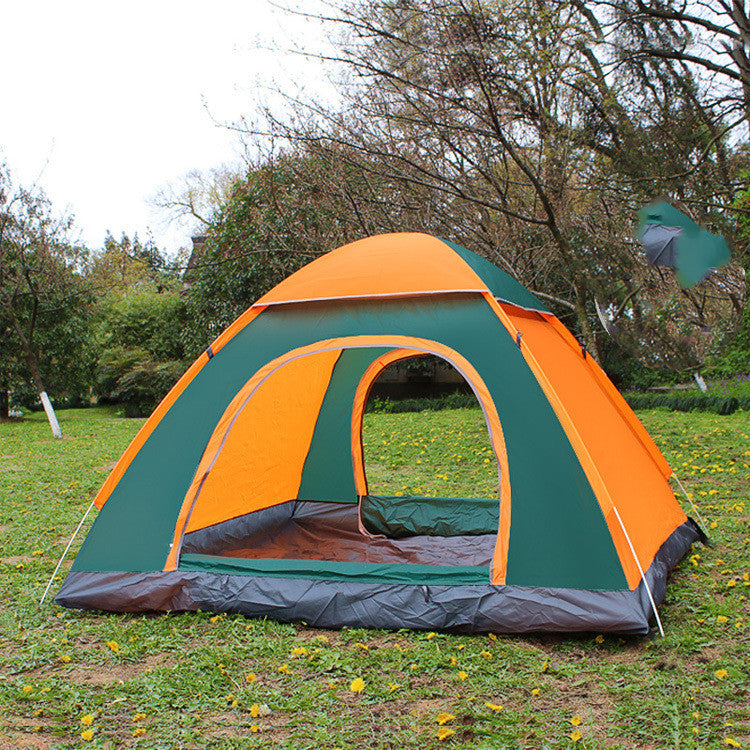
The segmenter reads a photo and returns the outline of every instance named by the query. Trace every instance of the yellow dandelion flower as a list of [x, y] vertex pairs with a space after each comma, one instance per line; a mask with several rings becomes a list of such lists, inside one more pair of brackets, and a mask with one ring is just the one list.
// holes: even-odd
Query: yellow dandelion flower
[[111, 640], [106, 642], [107, 647], [114, 653], [119, 653], [120, 648], [118, 643], [115, 640]]
[[441, 727], [437, 733], [437, 738], [441, 741], [443, 741], [455, 734], [455, 730], [448, 727]]
[[140, 737], [146, 734], [146, 729], [142, 727], [138, 727], [132, 731], [132, 735], [135, 739], [136, 738]]
[[442, 726], [454, 720], [455, 716], [449, 713], [442, 712], [438, 714], [436, 719], [437, 723]]
[[246, 683], [251, 684], [255, 682], [258, 679], [256, 674], [251, 672], [246, 675], [245, 678]]
[[741, 747], [740, 743], [735, 739], [729, 736], [724, 738], [724, 744], [732, 747], [737, 748]]
[[291, 654], [293, 656], [298, 656], [305, 655], [309, 652], [308, 651], [305, 647], [296, 647], [292, 649]]
[[461, 681], [466, 680], [468, 676], [467, 672], [461, 670], [458, 672], [458, 676]]
[[715, 676], [720, 680], [722, 680], [728, 676], [728, 673], [726, 669], [720, 669], [715, 671]]
[[360, 693], [364, 691], [365, 685], [363, 678], [356, 678], [351, 682], [350, 689], [353, 693]]
[[532, 688], [531, 695], [534, 696], [538, 696], [540, 693], [540, 689], [538, 688], [534, 688], [533, 690]]
[[456, 666], [457, 664], [457, 659], [455, 656], [451, 656], [450, 658], [450, 662], [452, 666]]
[[69, 655], [65, 654], [60, 656], [60, 660], [65, 663], [69, 663], [71, 661], [71, 657]]
[[491, 702], [485, 702], [485, 706], [491, 710], [494, 711], [499, 712], [503, 710], [503, 706], [498, 704], [495, 704]]
[[600, 634], [596, 636], [595, 641], [598, 644], [600, 644], [604, 642], [604, 636]]
[[570, 734], [570, 738], [574, 743], [580, 741], [582, 737], [581, 733], [578, 731], [574, 731]]
[[577, 715], [573, 716], [570, 720], [570, 724], [574, 726], [580, 726], [582, 722], [581, 716]]
[[260, 730], [260, 726], [256, 724], [254, 724], [250, 726], [250, 731], [253, 733], [258, 733]]
[[81, 717], [80, 722], [82, 725], [87, 726], [91, 726], [94, 720], [94, 716], [90, 714], [86, 714]]
[[716, 619], [718, 623], [722, 624], [727, 622], [729, 618], [723, 615], [719, 615]]
[[320, 635], [316, 636], [315, 640], [322, 643], [327, 643], [329, 642], [329, 638], [325, 635]]
[[729, 580], [727, 583], [727, 587], [731, 588], [736, 586], [737, 584], [738, 583], [734, 580]]
[[363, 643], [359, 642], [355, 643], [355, 647], [363, 651], [369, 651], [369, 646]]
[[219, 621], [220, 617], [219, 615], [215, 615], [211, 617], [210, 620], [211, 623], [215, 623]]
[[392, 693], [400, 689], [402, 687], [398, 684], [394, 683], [390, 682], [392, 683], [388, 683], [389, 692]]
[[260, 708], [258, 704], [252, 704], [250, 708], [250, 714], [252, 718], [257, 718], [260, 714]]
[[282, 665], [278, 667], [277, 671], [284, 674], [290, 675], [291, 671], [288, 665], [286, 664], [282, 664]]
[[33, 688], [32, 686], [28, 685], [24, 685], [22, 688], [22, 692], [26, 694], [32, 692]]
[[493, 655], [490, 651], [483, 650], [480, 655], [489, 660], [493, 660]]
[[146, 720], [146, 714], [144, 713], [140, 713], [140, 712], [133, 715], [132, 720], [135, 724], [136, 723]]
[[87, 729], [80, 734], [81, 739], [85, 741], [90, 741], [93, 739], [94, 735], [94, 731], [91, 729]]
[[436, 633], [435, 632], [431, 632], [427, 634], [426, 638], [427, 640], [431, 640], [435, 638], [436, 637]]

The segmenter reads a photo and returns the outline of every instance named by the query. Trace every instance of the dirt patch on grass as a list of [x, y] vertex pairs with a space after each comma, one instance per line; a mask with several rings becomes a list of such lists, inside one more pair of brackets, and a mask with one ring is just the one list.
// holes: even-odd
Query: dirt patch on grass
[[288, 727], [290, 716], [280, 713], [272, 713], [266, 716], [255, 718], [251, 717], [249, 712], [226, 712], [207, 715], [203, 721], [205, 728], [203, 733], [205, 737], [220, 739], [236, 739], [252, 735], [251, 727], [255, 725], [259, 727], [258, 735], [268, 741], [272, 739], [278, 741], [284, 739], [290, 735]]
[[23, 750], [27, 748], [38, 750], [46, 750], [53, 747], [61, 741], [54, 733], [55, 726], [43, 718], [31, 718], [9, 715], [0, 721], [0, 750]]
[[119, 663], [111, 665], [80, 666], [70, 672], [69, 678], [72, 683], [83, 685], [95, 686], [108, 685], [114, 682], [125, 682], [134, 678], [149, 670], [159, 667], [171, 667], [176, 663], [173, 654], [162, 653], [149, 656], [144, 659], [134, 663]]

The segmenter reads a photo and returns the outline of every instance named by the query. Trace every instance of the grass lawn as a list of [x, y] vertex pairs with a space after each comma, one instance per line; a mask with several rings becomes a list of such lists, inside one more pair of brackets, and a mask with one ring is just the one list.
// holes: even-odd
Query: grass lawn
[[[750, 747], [750, 530], [749, 519], [750, 412], [726, 416], [649, 411], [639, 415], [685, 483], [710, 527], [714, 548], [696, 547], [672, 577], [662, 612], [666, 638], [582, 636], [460, 636], [425, 632], [327, 631], [225, 615], [124, 616], [71, 611], [38, 602], [60, 554], [93, 495], [142, 422], [117, 418], [111, 410], [62, 411], [63, 441], [54, 441], [42, 414], [0, 427], [0, 750], [8, 748], [371, 748], [681, 748]], [[451, 495], [496, 493], [496, 476], [480, 411], [457, 410], [431, 414], [366, 414], [366, 455], [373, 492]]]

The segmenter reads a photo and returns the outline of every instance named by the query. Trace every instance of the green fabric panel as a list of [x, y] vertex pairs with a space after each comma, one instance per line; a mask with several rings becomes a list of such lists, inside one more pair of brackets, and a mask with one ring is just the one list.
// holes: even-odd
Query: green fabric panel
[[300, 500], [356, 503], [358, 499], [354, 481], [351, 447], [351, 423], [354, 395], [362, 376], [369, 365], [380, 356], [391, 349], [387, 346], [345, 350], [335, 365], [327, 391], [322, 404], [304, 467], [298, 496]]
[[460, 245], [441, 239], [446, 244], [450, 246], [481, 278], [495, 297], [523, 308], [543, 312], [550, 312], [546, 306], [518, 281], [486, 259]]
[[74, 563], [74, 571], [149, 571], [161, 569], [167, 556], [179, 510], [208, 439], [230, 400], [259, 367], [290, 349], [337, 336], [368, 334], [410, 335], [439, 341], [459, 352], [472, 363], [492, 393], [502, 423], [508, 451], [512, 497], [510, 545], [507, 580], [509, 584], [597, 590], [619, 590], [628, 588], [603, 516], [582, 469], [552, 409], [515, 344], [487, 303], [478, 295], [441, 295], [407, 299], [271, 306], [232, 339], [202, 369], [158, 425], [123, 476], [97, 518]]
[[385, 535], [392, 538], [400, 538], [418, 535], [445, 536], [497, 534], [499, 522], [499, 500], [495, 498], [457, 498], [402, 496], [384, 497], [371, 495], [363, 497], [361, 505], [361, 518], [366, 529], [372, 533]]
[[447, 566], [335, 562], [319, 560], [267, 559], [252, 559], [190, 554], [183, 554], [178, 569], [201, 571], [234, 575], [332, 580], [363, 581], [412, 584], [489, 584], [489, 567]]

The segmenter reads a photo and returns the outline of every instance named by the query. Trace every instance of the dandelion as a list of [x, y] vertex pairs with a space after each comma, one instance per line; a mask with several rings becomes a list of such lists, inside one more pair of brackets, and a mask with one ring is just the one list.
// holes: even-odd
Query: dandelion
[[578, 731], [574, 731], [570, 734], [570, 738], [574, 743], [580, 741], [582, 737], [581, 733]]
[[598, 644], [600, 644], [604, 642], [604, 636], [600, 634], [596, 636], [595, 641]]
[[28, 685], [24, 685], [22, 688], [22, 692], [26, 694], [32, 692], [33, 688], [32, 686]]
[[722, 624], [727, 622], [729, 618], [723, 615], [719, 615], [716, 619], [717, 619], [717, 623], [718, 623]]
[[256, 674], [251, 672], [246, 675], [245, 678], [246, 683], [251, 684], [255, 682], [258, 679]]
[[291, 673], [289, 666], [285, 663], [278, 667], [277, 671], [284, 674], [290, 675]]
[[575, 726], [579, 726], [582, 722], [582, 720], [580, 716], [576, 715], [577, 716], [573, 716], [570, 720], [571, 725]]
[[446, 724], [454, 720], [455, 716], [449, 713], [441, 712], [437, 717], [436, 721], [441, 726]]
[[309, 652], [308, 651], [305, 647], [296, 647], [292, 649], [291, 654], [293, 656], [300, 656], [305, 655]]
[[144, 713], [137, 713], [133, 715], [132, 720], [135, 724], [136, 723], [146, 720], [146, 714]]
[[210, 618], [210, 622], [213, 623], [215, 623], [219, 621], [220, 617], [220, 615], [215, 615]]
[[87, 715], [82, 716], [80, 720], [80, 723], [85, 726], [91, 726], [94, 720], [94, 716], [90, 714], [85, 714]]
[[355, 647], [363, 651], [369, 652], [369, 646], [363, 643], [359, 642], [355, 643]]
[[451, 656], [450, 658], [450, 662], [452, 666], [456, 666], [457, 664], [457, 659], [455, 656]]
[[720, 680], [721, 680], [725, 679], [728, 675], [728, 673], [726, 669], [720, 669], [715, 671], [715, 676]]
[[68, 663], [71, 661], [71, 657], [69, 655], [65, 654], [60, 656], [60, 660], [64, 663]]
[[391, 693], [395, 692], [401, 688], [402, 687], [398, 684], [394, 683], [390, 682], [392, 683], [388, 683], [389, 692]]
[[488, 635], [489, 639], [493, 641], [497, 641], [497, 635], [494, 633], [488, 633]]
[[252, 704], [250, 708], [250, 714], [252, 718], [257, 718], [260, 714], [260, 708], [258, 704]]
[[532, 688], [531, 695], [534, 696], [538, 696], [540, 693], [540, 689], [538, 688], [534, 688], [533, 690]]
[[320, 635], [316, 636], [315, 640], [321, 643], [327, 643], [329, 642], [329, 638], [325, 635]]
[[360, 693], [364, 691], [365, 685], [363, 678], [356, 678], [351, 682], [350, 689], [353, 693]]
[[493, 658], [493, 654], [488, 651], [484, 650], [481, 652], [481, 656], [482, 656], [488, 660], [492, 660]]
[[724, 744], [732, 747], [737, 748], [741, 747], [740, 743], [735, 739], [731, 737], [728, 736], [724, 738]]
[[436, 633], [435, 632], [431, 632], [427, 634], [426, 638], [427, 640], [431, 640], [435, 638], [436, 637]]
[[499, 712], [503, 710], [503, 706], [498, 704], [495, 704], [491, 702], [485, 702], [485, 706], [491, 710], [497, 712]]
[[94, 735], [94, 731], [91, 729], [87, 729], [80, 734], [81, 739], [85, 741], [90, 741], [92, 740]]
[[456, 733], [454, 730], [448, 727], [441, 727], [437, 733], [437, 737], [440, 741], [444, 741]]
[[145, 735], [147, 730], [142, 727], [138, 727], [132, 731], [132, 736], [135, 738], [141, 737], [141, 736]]
[[254, 724], [250, 726], [250, 731], [253, 733], [258, 733], [260, 730], [260, 726], [256, 724]]
[[115, 654], [119, 653], [120, 649], [119, 645], [116, 641], [112, 640], [110, 640], [106, 642], [107, 647]]
[[468, 676], [467, 672], [461, 670], [458, 672], [458, 676], [461, 681], [466, 680]]

